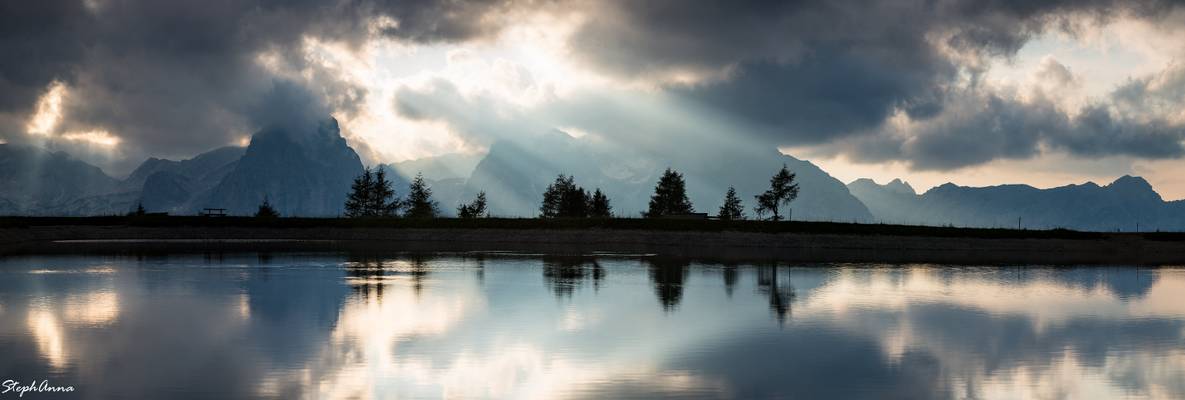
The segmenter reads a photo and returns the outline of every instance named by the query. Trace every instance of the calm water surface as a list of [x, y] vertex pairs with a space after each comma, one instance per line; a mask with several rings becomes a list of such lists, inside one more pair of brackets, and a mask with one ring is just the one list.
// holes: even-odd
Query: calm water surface
[[1050, 268], [839, 265], [730, 265], [646, 257], [555, 258], [467, 255], [356, 257], [331, 255], [242, 255], [151, 258], [61, 257], [0, 259], [0, 379], [75, 386], [74, 394], [26, 393], [24, 398], [591, 398], [654, 397], [936, 398], [1185, 398], [1185, 269], [1117, 267]]

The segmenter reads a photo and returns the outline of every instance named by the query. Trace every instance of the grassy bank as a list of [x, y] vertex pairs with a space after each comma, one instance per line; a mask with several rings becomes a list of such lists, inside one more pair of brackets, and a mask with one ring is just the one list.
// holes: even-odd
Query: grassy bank
[[0, 217], [0, 255], [39, 254], [167, 254], [183, 252], [290, 252], [324, 251], [341, 252], [520, 252], [534, 254], [582, 255], [609, 252], [728, 260], [818, 262], [983, 264], [1135, 264], [1146, 265], [1185, 264], [1185, 235], [1178, 233], [1113, 233], [1054, 230], [991, 229], [815, 222], [612, 219], [431, 219], [427, 220], [385, 219], [201, 217], [141, 216], [137, 217], [48, 218]]
[[785, 233], [816, 234], [908, 236], [1030, 239], [1075, 239], [1094, 240], [1117, 236], [1131, 236], [1154, 240], [1185, 240], [1185, 233], [1175, 232], [1120, 233], [1104, 232], [1086, 232], [1061, 229], [1046, 230], [946, 227], [828, 222], [788, 221], [734, 221], [671, 219], [614, 218], [610, 219], [563, 219], [493, 218], [471, 219], [442, 218], [434, 219], [358, 219], [336, 218], [280, 218], [266, 219], [247, 217], [147, 216], [113, 216], [109, 217], [0, 217], [0, 228], [16, 228], [58, 226], [122, 226], [163, 228], [172, 227], [316, 228], [467, 229], [556, 230], [636, 230], [659, 231]]

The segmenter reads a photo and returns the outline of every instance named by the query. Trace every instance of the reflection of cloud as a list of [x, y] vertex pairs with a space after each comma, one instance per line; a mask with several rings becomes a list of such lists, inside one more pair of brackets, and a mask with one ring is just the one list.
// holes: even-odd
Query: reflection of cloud
[[[483, 307], [471, 292], [443, 293], [428, 291], [418, 294], [410, 289], [415, 283], [412, 276], [387, 276], [378, 284], [389, 285], [382, 296], [360, 296], [345, 304], [323, 353], [323, 358], [287, 376], [274, 376], [264, 381], [260, 388], [260, 395], [277, 395], [285, 385], [296, 384], [318, 398], [372, 398], [393, 388], [414, 387], [432, 378], [431, 368], [412, 362], [397, 359], [397, 345], [414, 337], [428, 337], [442, 334], [473, 309]], [[357, 284], [358, 278], [347, 278], [348, 284]]]
[[[416, 294], [414, 277], [391, 272], [376, 278], [357, 273], [346, 277], [347, 285], [367, 284], [383, 286], [381, 297], [368, 292], [357, 294], [343, 306], [329, 340], [308, 363], [266, 378], [258, 390], [259, 395], [281, 397], [296, 390], [317, 398], [422, 397], [469, 398], [573, 398], [625, 388], [621, 393], [704, 393], [713, 398], [726, 391], [723, 381], [685, 369], [665, 370], [660, 361], [675, 350], [695, 342], [691, 338], [732, 326], [706, 320], [698, 331], [673, 335], [637, 335], [637, 331], [616, 329], [602, 325], [617, 319], [636, 321], [634, 328], [659, 333], [670, 319], [683, 320], [672, 325], [688, 323], [682, 316], [664, 314], [656, 307], [637, 308], [636, 300], [581, 306], [595, 294], [594, 290], [552, 307], [553, 301], [536, 308], [521, 293], [550, 293], [549, 282], [542, 282], [538, 291], [515, 290], [486, 297], [493, 289], [480, 286], [467, 271], [453, 271], [448, 263], [437, 260], [426, 267], [432, 270], [433, 282]], [[520, 283], [521, 276], [539, 274], [538, 270], [525, 270], [506, 277]], [[505, 295], [514, 298], [514, 307], [486, 303], [506, 300]], [[515, 311], [526, 303], [531, 311], [521, 314]], [[651, 294], [642, 292], [638, 298], [650, 298]], [[383, 261], [384, 266], [404, 264]]]
[[1130, 297], [1105, 282], [1082, 283], [1075, 278], [1092, 275], [1097, 270], [1026, 271], [1010, 278], [997, 269], [952, 271], [947, 268], [918, 267], [907, 269], [843, 270], [796, 306], [795, 320], [824, 321], [876, 341], [888, 361], [896, 365], [911, 354], [923, 353], [935, 358], [948, 377], [953, 393], [971, 393], [975, 397], [998, 398], [1115, 398], [1136, 394], [1153, 398], [1178, 398], [1185, 395], [1185, 359], [1176, 348], [1185, 336], [1185, 305], [1178, 299], [1185, 285], [1181, 271], [1164, 269], [1151, 271], [1120, 269], [1111, 279], [1127, 279], [1126, 274], [1147, 274], [1152, 283], [1142, 297]]
[[63, 318], [67, 323], [91, 325], [104, 325], [115, 321], [119, 317], [120, 308], [118, 295], [114, 292], [106, 291], [100, 291], [81, 295], [77, 294], [67, 296], [63, 302]]
[[245, 320], [249, 319], [251, 314], [250, 303], [250, 299], [249, 294], [243, 293], [238, 296], [238, 307], [239, 315]]
[[907, 269], [864, 270], [844, 270], [838, 278], [812, 294], [795, 312], [841, 314], [852, 310], [881, 309], [903, 310], [920, 303], [943, 303], [973, 308], [997, 315], [1020, 314], [1031, 318], [1039, 329], [1084, 315], [1120, 317], [1185, 317], [1185, 302], [1179, 301], [1176, 294], [1185, 289], [1185, 279], [1156, 279], [1174, 272], [1164, 271], [1154, 272], [1123, 269], [1115, 274], [1147, 274], [1143, 279], [1155, 281], [1143, 297], [1124, 300], [1103, 281], [1081, 286], [1055, 279], [1068, 272], [1063, 271], [1052, 274], [1028, 271], [1012, 275], [992, 269], [990, 274], [971, 271], [952, 275], [945, 267], [915, 267]]
[[63, 369], [67, 362], [67, 356], [64, 344], [64, 335], [62, 326], [52, 312], [45, 310], [34, 310], [29, 313], [28, 322], [30, 331], [36, 341], [37, 347], [42, 355], [54, 369]]

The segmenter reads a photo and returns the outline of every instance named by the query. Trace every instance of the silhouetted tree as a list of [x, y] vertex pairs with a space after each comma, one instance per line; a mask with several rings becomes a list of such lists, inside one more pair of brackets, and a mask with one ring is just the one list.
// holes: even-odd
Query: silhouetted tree
[[485, 192], [481, 191], [471, 203], [458, 206], [457, 212], [459, 218], [464, 218], [468, 219], [473, 218], [480, 218], [487, 215], [487, 202]]
[[375, 168], [373, 180], [371, 184], [371, 193], [369, 197], [370, 203], [368, 206], [376, 216], [385, 217], [392, 217], [397, 216], [399, 210], [402, 205], [400, 200], [396, 196], [392, 182], [386, 178], [385, 171], [381, 166]]
[[129, 216], [143, 216], [146, 214], [146, 210], [144, 208], [142, 204], [142, 202], [140, 202], [137, 206], [136, 210], [132, 211], [127, 214]]
[[356, 177], [351, 186], [351, 191], [347, 198], [345, 205], [345, 216], [352, 218], [372, 216], [370, 206], [374, 202], [370, 199], [373, 194], [374, 176], [370, 168], [365, 168], [362, 174]]
[[773, 215], [771, 219], [775, 221], [781, 220], [780, 205], [787, 205], [792, 201], [797, 198], [799, 190], [798, 184], [794, 182], [796, 175], [783, 165], [782, 169], [771, 178], [770, 189], [760, 195], [755, 196], [757, 203], [755, 210], [760, 216], [767, 212], [771, 212]]
[[397, 216], [401, 203], [395, 196], [391, 181], [387, 180], [384, 170], [380, 167], [375, 169], [367, 168], [359, 176], [355, 178], [345, 204], [345, 215], [352, 218], [363, 217], [390, 217]]
[[543, 201], [540, 208], [540, 218], [580, 218], [587, 217], [589, 213], [589, 202], [588, 194], [574, 183], [574, 177], [560, 174], [553, 183], [549, 185], [543, 195]]
[[265, 198], [259, 206], [257, 211], [254, 216], [257, 218], [275, 218], [279, 217], [279, 214], [270, 203], [269, 199], [265, 195]]
[[744, 209], [743, 205], [734, 188], [730, 186], [726, 194], [724, 202], [720, 208], [718, 214], [718, 218], [722, 220], [741, 220], [745, 219]]
[[667, 215], [671, 215], [686, 214], [694, 212], [692, 205], [686, 194], [685, 183], [681, 174], [669, 168], [668, 167], [660, 179], [655, 188], [655, 192], [652, 196], [649, 205], [649, 210], [643, 215], [650, 218], [655, 218]]
[[588, 216], [595, 218], [607, 218], [611, 217], [612, 208], [606, 195], [597, 187], [592, 196], [588, 208]]
[[434, 218], [439, 214], [437, 203], [431, 197], [431, 189], [424, 180], [422, 173], [418, 173], [410, 184], [408, 197], [406, 201], [407, 209], [406, 217], [411, 218]]

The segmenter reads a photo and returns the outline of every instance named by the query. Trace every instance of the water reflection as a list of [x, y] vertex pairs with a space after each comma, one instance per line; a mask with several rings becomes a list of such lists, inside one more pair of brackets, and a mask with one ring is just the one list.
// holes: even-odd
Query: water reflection
[[1185, 389], [1185, 270], [1173, 268], [958, 268], [922, 265], [903, 267], [875, 266], [712, 265], [677, 259], [513, 258], [478, 256], [331, 256], [273, 254], [105, 259], [77, 258], [21, 258], [0, 261], [0, 377], [39, 378], [75, 385], [89, 397], [350, 398], [452, 397], [541, 398], [697, 397], [906, 398], [1182, 398]]
[[665, 311], [673, 311], [678, 307], [683, 295], [684, 283], [688, 276], [688, 269], [691, 263], [687, 260], [656, 257], [647, 260], [650, 278], [659, 302]]
[[779, 268], [777, 264], [773, 264], [768, 266], [761, 266], [757, 267], [757, 284], [759, 291], [768, 296], [770, 309], [780, 326], [784, 325], [787, 317], [791, 309], [791, 304], [796, 296], [795, 290], [789, 279], [788, 273], [783, 276], [781, 282], [779, 282]]
[[555, 294], [556, 298], [571, 298], [574, 291], [584, 284], [586, 280], [590, 281], [594, 291], [598, 289], [605, 274], [604, 270], [595, 258], [577, 257], [543, 257], [542, 262], [542, 271], [545, 283]]

